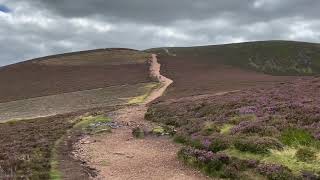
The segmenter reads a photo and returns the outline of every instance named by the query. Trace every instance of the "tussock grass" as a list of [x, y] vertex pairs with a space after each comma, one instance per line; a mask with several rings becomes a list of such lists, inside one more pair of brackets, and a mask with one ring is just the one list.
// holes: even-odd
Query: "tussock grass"
[[222, 134], [229, 134], [231, 130], [234, 126], [235, 125], [229, 124], [225, 124], [221, 127], [220, 132]]
[[319, 149], [320, 147], [320, 142], [313, 137], [308, 131], [301, 129], [295, 128], [291, 128], [282, 132], [280, 139], [283, 143], [289, 146], [295, 147], [304, 146], [310, 146]]
[[250, 159], [259, 160], [262, 162], [277, 164], [279, 164], [288, 167], [294, 174], [298, 175], [303, 171], [307, 171], [312, 172], [319, 175], [320, 171], [320, 153], [318, 152], [316, 156], [317, 156], [317, 160], [305, 162], [298, 160], [296, 156], [297, 148], [292, 148], [288, 147], [282, 150], [270, 150], [270, 154], [257, 154], [249, 152], [243, 152], [233, 148], [223, 151], [224, 152], [230, 156], [240, 158], [238, 159], [248, 160]]

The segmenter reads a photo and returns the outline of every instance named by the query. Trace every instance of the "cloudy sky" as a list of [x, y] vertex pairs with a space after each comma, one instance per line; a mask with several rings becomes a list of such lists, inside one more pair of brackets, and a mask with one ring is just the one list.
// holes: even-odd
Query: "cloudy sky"
[[99, 48], [116, 47], [123, 47], [139, 49], [166, 46], [184, 46], [214, 44], [273, 39], [320, 42], [320, 0], [315, 0], [0, 0], [0, 66], [36, 57], [65, 52]]

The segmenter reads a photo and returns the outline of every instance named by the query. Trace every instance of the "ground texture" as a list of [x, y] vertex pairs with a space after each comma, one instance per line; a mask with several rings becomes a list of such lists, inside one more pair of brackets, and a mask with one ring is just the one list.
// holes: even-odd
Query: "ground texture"
[[115, 122], [122, 124], [123, 126], [115, 130], [110, 134], [99, 136], [88, 137], [81, 140], [76, 146], [75, 155], [82, 160], [88, 162], [88, 165], [99, 170], [99, 175], [96, 179], [181, 179], [206, 179], [206, 177], [197, 172], [186, 167], [178, 161], [176, 155], [179, 149], [178, 145], [172, 143], [169, 138], [150, 137], [143, 139], [135, 139], [132, 134], [132, 129], [136, 127], [152, 128], [152, 124], [144, 120], [144, 116], [147, 110], [146, 104], [161, 96], [172, 81], [160, 74], [160, 64], [158, 64], [155, 54], [153, 56], [150, 63], [150, 76], [161, 82], [162, 86], [158, 89], [154, 90], [142, 105], [128, 107], [119, 110], [108, 115]]
[[190, 97], [156, 103], [151, 106], [147, 113], [146, 118], [152, 121], [175, 126], [178, 130], [175, 140], [188, 146], [179, 153], [179, 157], [188, 164], [201, 169], [208, 174], [214, 177], [237, 179], [318, 179], [320, 170], [320, 134], [319, 127], [320, 117], [319, 100], [320, 94], [319, 87], [320, 79], [313, 77], [303, 78], [269, 87], [254, 88], [238, 91], [194, 97]]
[[0, 82], [1, 86], [0, 91], [0, 102], [4, 102], [51, 95], [101, 88], [126, 84], [131, 84], [131, 85], [139, 83], [150, 82], [148, 67], [146, 61], [150, 55], [148, 54], [130, 50], [105, 49], [105, 50], [92, 51], [62, 55], [52, 56], [24, 62], [0, 68]]

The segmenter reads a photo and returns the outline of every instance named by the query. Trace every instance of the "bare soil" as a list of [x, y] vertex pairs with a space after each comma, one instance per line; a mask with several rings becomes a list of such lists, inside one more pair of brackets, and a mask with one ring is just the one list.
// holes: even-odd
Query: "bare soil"
[[144, 139], [135, 139], [132, 135], [132, 128], [137, 126], [146, 127], [152, 127], [151, 123], [144, 120], [144, 116], [147, 110], [146, 104], [161, 96], [165, 90], [173, 81], [165, 77], [160, 74], [160, 64], [158, 64], [155, 54], [153, 55], [150, 64], [150, 75], [162, 83], [161, 87], [153, 92], [143, 105], [132, 106], [121, 109], [109, 115], [113, 120], [125, 125], [109, 134], [104, 135], [87, 137], [79, 141], [75, 146], [76, 151], [74, 152], [75, 156], [83, 161], [87, 162], [89, 166], [99, 170], [99, 176], [95, 179], [170, 179], [207, 179], [201, 173], [188, 168], [179, 162], [176, 155], [179, 149], [178, 145], [172, 143], [169, 138], [161, 137], [148, 137]]

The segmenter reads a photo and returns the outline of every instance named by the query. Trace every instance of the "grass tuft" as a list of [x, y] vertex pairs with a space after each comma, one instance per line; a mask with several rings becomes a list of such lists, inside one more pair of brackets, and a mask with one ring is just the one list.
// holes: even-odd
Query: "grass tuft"
[[221, 129], [220, 132], [222, 134], [229, 134], [231, 130], [234, 126], [235, 125], [229, 124], [224, 124]]
[[320, 145], [319, 141], [314, 138], [308, 131], [301, 129], [294, 128], [290, 128], [282, 132], [280, 139], [282, 143], [283, 142], [286, 145], [294, 147], [305, 146], [311, 146], [319, 149]]

